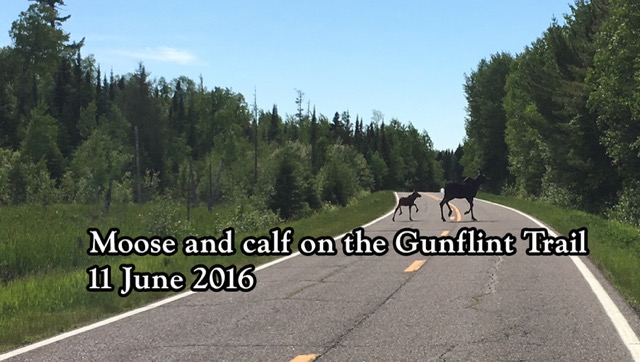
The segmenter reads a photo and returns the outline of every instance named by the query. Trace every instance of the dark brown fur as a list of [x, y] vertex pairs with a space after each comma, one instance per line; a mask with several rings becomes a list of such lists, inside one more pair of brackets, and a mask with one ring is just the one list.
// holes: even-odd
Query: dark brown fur
[[398, 215], [402, 215], [402, 211], [401, 206], [408, 206], [409, 208], [409, 218], [412, 222], [411, 211], [413, 206], [414, 207], [416, 208], [416, 212], [418, 212], [418, 208], [416, 204], [415, 205], [415, 200], [422, 196], [416, 191], [413, 192], [413, 193], [406, 197], [401, 197], [399, 200], [393, 216], [392, 221], [395, 221], [395, 215], [398, 210], [400, 210], [400, 214]]
[[463, 198], [467, 200], [470, 206], [469, 210], [464, 213], [465, 215], [471, 213], [472, 221], [477, 221], [473, 213], [473, 200], [476, 195], [481, 184], [490, 179], [479, 170], [478, 176], [474, 179], [467, 177], [462, 183], [458, 182], [449, 182], [445, 185], [444, 192], [444, 196], [440, 204], [442, 222], [446, 220], [443, 214], [443, 206], [445, 205], [449, 208], [449, 212], [448, 216], [451, 216], [452, 210], [449, 204], [450, 199]]

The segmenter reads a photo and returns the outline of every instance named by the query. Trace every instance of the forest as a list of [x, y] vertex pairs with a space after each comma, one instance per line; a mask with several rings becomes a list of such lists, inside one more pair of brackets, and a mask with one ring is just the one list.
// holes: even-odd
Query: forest
[[120, 75], [105, 71], [92, 55], [83, 56], [84, 38], [76, 42], [62, 27], [70, 16], [59, 16], [64, 0], [33, 0], [11, 25], [10, 34], [13, 44], [0, 49], [0, 205], [72, 203], [95, 204], [107, 211], [113, 203], [145, 203], [159, 198], [177, 200], [188, 207], [207, 206], [211, 209], [220, 203], [250, 204], [255, 209], [283, 220], [307, 216], [325, 205], [346, 205], [361, 194], [379, 190], [438, 190], [446, 177], [462, 177], [455, 153], [435, 151], [428, 133], [394, 119], [386, 122], [381, 111], [373, 110], [370, 122], [343, 110], [328, 110], [326, 115], [315, 109], [302, 90], [291, 90], [298, 111], [293, 115], [280, 115], [276, 103], [271, 110], [257, 109], [248, 96], [220, 87], [206, 89], [202, 78], [150, 79], [149, 72], [142, 63], [130, 73]]
[[514, 56], [500, 51], [480, 61], [476, 69], [466, 77], [464, 87], [468, 104], [466, 125], [466, 135], [461, 162], [465, 169], [483, 168], [492, 180], [483, 187], [485, 191], [538, 200], [608, 217], [640, 227], [639, 191], [640, 187], [640, 92], [640, 2], [628, 0], [580, 0], [571, 5], [562, 25], [554, 17], [546, 30], [520, 53]]
[[344, 110], [316, 110], [301, 89], [292, 90], [297, 111], [294, 115], [279, 115], [276, 103], [271, 110], [258, 109], [249, 96], [218, 87], [206, 89], [202, 78], [152, 79], [142, 63], [129, 74], [106, 73], [92, 55], [82, 56], [83, 39], [76, 41], [62, 29], [69, 16], [61, 17], [59, 12], [64, 0], [33, 0], [10, 26], [12, 45], [0, 49], [0, 205], [71, 203], [95, 204], [107, 211], [112, 203], [143, 203], [159, 198], [178, 200], [189, 207], [209, 206], [227, 202], [244, 203], [282, 220], [303, 217], [327, 205], [345, 205], [361, 194], [379, 190], [438, 191], [446, 181], [474, 175], [481, 169], [491, 178], [482, 191], [541, 201], [593, 213], [640, 226], [640, 195], [640, 71], [640, 3], [628, 0], [578, 0], [569, 6], [562, 23], [551, 17], [549, 27], [518, 54], [498, 52], [480, 60], [461, 85], [467, 100], [466, 135], [457, 150], [434, 150], [429, 134], [397, 119], [385, 120], [381, 111], [373, 110], [369, 120]]

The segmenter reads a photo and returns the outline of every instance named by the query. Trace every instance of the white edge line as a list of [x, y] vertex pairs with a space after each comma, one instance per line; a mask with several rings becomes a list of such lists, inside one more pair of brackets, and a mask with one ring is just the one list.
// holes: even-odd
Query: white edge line
[[[626, 346], [631, 354], [634, 361], [640, 361], [640, 341], [624, 316], [617, 307], [611, 298], [599, 282], [584, 263], [578, 256], [570, 255], [571, 259], [583, 276], [600, 302], [606, 313], [614, 325], [623, 342]], [[517, 213], [529, 219], [541, 227], [547, 229], [550, 235], [558, 238], [558, 234], [552, 229], [533, 217], [521, 211], [510, 207], [485, 200], [477, 199], [486, 203], [502, 207]]]
[[[192, 295], [197, 292], [187, 291], [182, 293], [136, 309], [129, 311], [84, 327], [67, 332], [36, 343], [28, 345], [18, 349], [0, 355], [0, 361], [15, 357], [22, 354], [39, 348], [65, 339], [112, 323], [129, 317], [158, 307]], [[255, 270], [256, 272], [292, 258], [301, 254], [298, 251], [289, 255], [258, 266]], [[384, 215], [360, 227], [364, 228], [370, 226], [389, 216], [394, 212], [395, 204], [394, 208]], [[348, 233], [344, 233], [334, 238], [334, 240], [339, 240]], [[394, 191], [395, 203], [398, 203], [398, 194]]]

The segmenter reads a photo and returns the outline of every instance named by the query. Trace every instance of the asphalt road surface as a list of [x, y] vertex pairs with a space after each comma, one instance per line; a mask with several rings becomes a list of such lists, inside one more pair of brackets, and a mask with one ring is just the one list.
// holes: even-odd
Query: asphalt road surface
[[[172, 301], [80, 333], [19, 353], [3, 354], [11, 361], [322, 361], [633, 361], [638, 359], [640, 320], [585, 256], [578, 257], [595, 278], [585, 277], [571, 256], [530, 256], [524, 253], [530, 243], [520, 239], [521, 229], [539, 227], [533, 221], [511, 210], [477, 200], [473, 211], [478, 221], [472, 222], [470, 216], [460, 214], [468, 208], [465, 200], [455, 200], [453, 217], [445, 222], [441, 221], [437, 193], [425, 193], [417, 202], [419, 209], [410, 222], [407, 209], [392, 222], [391, 213], [363, 229], [367, 237], [383, 236], [389, 243], [389, 252], [382, 256], [344, 256], [340, 239], [336, 240], [338, 256], [295, 256], [256, 271], [257, 285], [252, 292], [202, 292], [187, 294]], [[456, 235], [460, 228], [480, 228], [489, 236], [515, 235], [517, 252], [513, 255], [452, 256], [446, 255], [399, 255], [393, 246], [394, 235], [402, 228], [417, 228], [422, 236]]]

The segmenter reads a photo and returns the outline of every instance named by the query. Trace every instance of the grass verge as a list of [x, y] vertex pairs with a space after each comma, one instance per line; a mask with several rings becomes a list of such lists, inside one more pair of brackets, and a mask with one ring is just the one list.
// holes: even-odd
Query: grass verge
[[[24, 219], [14, 216], [13, 236], [4, 244], [5, 251], [13, 251], [20, 256], [20, 260], [7, 259], [8, 262], [26, 266], [31, 254], [46, 252], [47, 247], [61, 250], [54, 255], [66, 253], [67, 259], [75, 260], [73, 264], [54, 265], [50, 258], [45, 269], [24, 268], [35, 270], [0, 284], [0, 353], [14, 349], [149, 303], [176, 294], [172, 292], [142, 293], [134, 292], [125, 298], [119, 297], [117, 291], [121, 284], [121, 273], [118, 268], [120, 264], [134, 264], [137, 272], [164, 272], [168, 274], [180, 272], [187, 278], [187, 291], [196, 276], [190, 272], [195, 264], [211, 265], [215, 264], [230, 265], [262, 264], [278, 257], [252, 257], [244, 255], [239, 248], [240, 241], [247, 236], [268, 236], [268, 230], [257, 230], [252, 233], [240, 232], [235, 234], [236, 254], [227, 256], [185, 256], [179, 247], [179, 252], [171, 256], [145, 256], [87, 257], [89, 236], [86, 232], [86, 228], [100, 226], [103, 237], [109, 227], [120, 227], [120, 236], [136, 237], [140, 235], [150, 236], [143, 225], [135, 224], [135, 220], [140, 211], [123, 209], [105, 219], [96, 213], [86, 212], [82, 207], [61, 205], [37, 213], [37, 219], [28, 218], [28, 211], [14, 209], [6, 211], [13, 215], [23, 215]], [[392, 209], [395, 202], [394, 193], [386, 191], [369, 194], [342, 208], [331, 208], [315, 214], [307, 218], [276, 226], [294, 228], [294, 241], [306, 236], [336, 236], [376, 218]], [[204, 208], [196, 211], [188, 232], [194, 236], [211, 236], [217, 239], [222, 236], [219, 231], [234, 224], [220, 225], [220, 214], [208, 214]], [[104, 293], [91, 293], [86, 290], [89, 279], [86, 269], [92, 265], [111, 266], [112, 282], [117, 290]], [[175, 235], [180, 245], [184, 235]], [[34, 231], [27, 226], [40, 224]], [[57, 239], [57, 232], [67, 236]], [[23, 234], [31, 234], [24, 239]]]
[[588, 231], [588, 247], [590, 252], [589, 257], [626, 300], [635, 311], [640, 313], [640, 231], [632, 226], [580, 211], [560, 207], [539, 202], [483, 193], [479, 193], [479, 198], [515, 208], [534, 217], [550, 226], [562, 235], [566, 236], [572, 230], [582, 227], [586, 227]]

